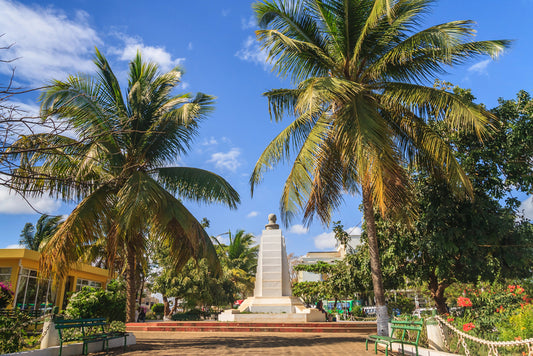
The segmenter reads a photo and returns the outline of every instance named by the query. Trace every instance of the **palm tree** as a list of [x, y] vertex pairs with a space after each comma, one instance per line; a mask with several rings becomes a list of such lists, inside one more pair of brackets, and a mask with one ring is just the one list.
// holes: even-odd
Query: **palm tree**
[[332, 211], [340, 206], [344, 194], [361, 194], [371, 259], [371, 270], [378, 313], [378, 333], [387, 333], [387, 317], [374, 218], [374, 208], [378, 208], [383, 215], [414, 211], [409, 209], [410, 195], [407, 166], [417, 164], [429, 168], [432, 173], [445, 176], [458, 193], [471, 195], [472, 189], [469, 180], [455, 159], [451, 148], [427, 124], [428, 119], [440, 120], [455, 130], [472, 130], [481, 138], [489, 134], [495, 118], [481, 107], [445, 90], [425, 85], [433, 76], [445, 72], [445, 67], [461, 63], [479, 55], [498, 56], [510, 41], [471, 41], [474, 31], [472, 21], [455, 21], [441, 24], [416, 32], [421, 16], [428, 11], [431, 0], [267, 0], [253, 4], [261, 29], [256, 34], [275, 70], [282, 76], [290, 75], [296, 87], [292, 89], [273, 89], [264, 94], [268, 99], [271, 116], [277, 121], [290, 114], [296, 118], [270, 143], [260, 157], [250, 179], [252, 190], [262, 179], [266, 171], [281, 161], [288, 160], [294, 150], [293, 166], [285, 183], [281, 199], [282, 219], [286, 225], [299, 211], [303, 211], [304, 222], [309, 224], [316, 214], [324, 224], [329, 224]]
[[118, 255], [124, 260], [127, 289], [127, 321], [134, 321], [137, 266], [139, 262], [144, 263], [148, 241], [168, 248], [176, 269], [180, 269], [191, 257], [200, 258], [207, 257], [212, 269], [221, 270], [215, 250], [202, 226], [175, 195], [198, 202], [218, 202], [234, 209], [239, 202], [239, 194], [221, 177], [208, 171], [186, 167], [172, 167], [179, 155], [186, 153], [198, 131], [198, 122], [213, 110], [214, 97], [202, 93], [171, 95], [180, 82], [181, 72], [178, 67], [166, 73], [160, 73], [156, 64], [143, 62], [140, 53], [129, 63], [128, 89], [123, 93], [107, 59], [96, 49], [97, 76], [93, 77], [85, 75], [69, 76], [66, 81], [55, 81], [40, 95], [42, 117], [54, 115], [71, 129], [72, 137], [44, 134], [24, 137], [14, 144], [19, 147], [44, 148], [37, 153], [20, 155], [21, 165], [52, 179], [18, 179], [19, 188], [33, 195], [41, 195], [44, 191], [68, 201], [81, 200], [43, 251], [42, 265], [45, 270], [64, 274], [70, 264], [82, 258], [88, 246], [105, 238], [106, 262], [108, 267], [114, 267], [114, 257]]
[[31, 250], [40, 251], [54, 234], [58, 229], [61, 224], [62, 216], [50, 216], [46, 214], [42, 214], [35, 226], [31, 223], [26, 223], [21, 233], [20, 245], [24, 246]]
[[252, 245], [255, 243], [253, 234], [247, 233], [243, 230], [237, 230], [234, 236], [229, 231], [229, 243], [227, 246], [223, 246], [224, 260], [228, 273], [242, 295], [242, 297], [245, 297], [253, 291], [257, 266], [258, 245]]

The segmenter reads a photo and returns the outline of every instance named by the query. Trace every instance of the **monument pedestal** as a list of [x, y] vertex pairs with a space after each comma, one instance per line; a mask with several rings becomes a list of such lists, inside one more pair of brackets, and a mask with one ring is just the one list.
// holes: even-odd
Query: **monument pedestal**
[[261, 237], [254, 293], [254, 297], [250, 297], [243, 301], [238, 310], [227, 310], [220, 314], [218, 320], [223, 321], [258, 322], [310, 322], [325, 321], [325, 316], [322, 312], [315, 309], [306, 308], [300, 299], [292, 296], [289, 274], [289, 269], [284, 239], [278, 226], [275, 222], [276, 218], [274, 214], [269, 214], [269, 224], [266, 225]]

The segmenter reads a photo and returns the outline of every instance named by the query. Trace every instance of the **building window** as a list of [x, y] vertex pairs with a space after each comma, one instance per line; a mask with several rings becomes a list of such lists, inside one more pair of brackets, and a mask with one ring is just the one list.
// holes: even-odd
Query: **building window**
[[51, 280], [39, 278], [36, 270], [33, 270], [22, 268], [19, 274], [16, 292], [15, 307], [25, 310], [40, 310], [44, 312], [51, 310], [55, 300], [55, 288]]
[[102, 285], [100, 282], [97, 282], [89, 280], [81, 279], [77, 279], [76, 288], [76, 292], [81, 290], [85, 287], [91, 287], [99, 289], [103, 286]]
[[6, 282], [4, 281], [10, 282], [11, 277], [12, 269], [11, 267], [0, 267], [0, 282]]

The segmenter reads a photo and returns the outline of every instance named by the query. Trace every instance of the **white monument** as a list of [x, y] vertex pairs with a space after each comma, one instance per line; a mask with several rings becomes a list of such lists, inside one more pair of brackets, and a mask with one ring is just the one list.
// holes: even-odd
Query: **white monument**
[[262, 322], [296, 322], [325, 321], [325, 316], [322, 312], [315, 309], [306, 308], [299, 298], [292, 296], [289, 269], [284, 238], [278, 225], [274, 214], [269, 214], [269, 221], [262, 233], [259, 251], [254, 296], [245, 299], [238, 309], [227, 310], [219, 315], [219, 321]]

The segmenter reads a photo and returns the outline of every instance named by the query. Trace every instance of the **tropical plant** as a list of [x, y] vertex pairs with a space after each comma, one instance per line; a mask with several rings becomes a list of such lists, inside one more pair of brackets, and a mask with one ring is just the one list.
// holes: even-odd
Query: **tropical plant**
[[[39, 196], [45, 192], [68, 201], [81, 200], [43, 251], [42, 265], [44, 270], [64, 274], [70, 264], [80, 259], [86, 248], [104, 237], [108, 266], [112, 269], [115, 256], [123, 256], [127, 287], [127, 321], [134, 321], [137, 267], [139, 262], [145, 263], [147, 241], [166, 247], [176, 269], [180, 269], [191, 257], [200, 258], [206, 257], [213, 271], [220, 270], [214, 247], [201, 225], [174, 194], [182, 198], [206, 203], [219, 202], [234, 209], [239, 202], [239, 195], [222, 177], [205, 170], [186, 167], [172, 167], [179, 155], [186, 153], [198, 131], [198, 123], [213, 110], [214, 97], [202, 93], [175, 95], [171, 92], [179, 85], [182, 72], [178, 67], [166, 73], [160, 73], [156, 64], [143, 61], [140, 53], [129, 63], [128, 89], [124, 93], [106, 58], [96, 49], [97, 76], [93, 77], [86, 75], [69, 76], [65, 81], [55, 81], [40, 95], [42, 117], [53, 115], [70, 127], [74, 137], [44, 134], [22, 137], [15, 143], [15, 147], [29, 147], [28, 153], [13, 156], [20, 159], [21, 166], [56, 178], [43, 180], [18, 178], [17, 190]], [[31, 153], [35, 147], [51, 148]]]
[[374, 207], [389, 216], [410, 212], [408, 178], [405, 168], [410, 164], [424, 165], [431, 173], [445, 175], [458, 194], [473, 191], [468, 178], [455, 159], [452, 150], [427, 124], [428, 115], [456, 130], [472, 130], [480, 137], [487, 137], [495, 117], [481, 107], [444, 90], [425, 85], [434, 74], [445, 72], [445, 66], [458, 64], [478, 55], [498, 56], [510, 41], [470, 41], [474, 34], [473, 21], [455, 21], [441, 24], [416, 32], [421, 16], [429, 10], [430, 0], [274, 0], [255, 3], [254, 7], [261, 29], [256, 34], [275, 70], [282, 76], [291, 75], [296, 89], [273, 89], [264, 94], [268, 99], [271, 116], [277, 121], [290, 114], [296, 118], [268, 145], [256, 164], [250, 180], [252, 189], [262, 180], [265, 172], [281, 161], [286, 161], [295, 150], [294, 162], [284, 186], [280, 204], [283, 221], [287, 224], [302, 209], [305, 223], [309, 224], [316, 213], [323, 223], [330, 223], [332, 211], [340, 206], [345, 193], [353, 195], [361, 192], [369, 240], [373, 286], [378, 313], [378, 333], [387, 334], [387, 319], [374, 216]]
[[31, 223], [26, 223], [20, 235], [21, 239], [19, 244], [31, 250], [40, 251], [48, 241], [55, 233], [61, 225], [62, 216], [50, 216], [44, 213], [38, 220], [35, 226]]
[[238, 229], [234, 236], [229, 231], [229, 244], [226, 246], [222, 245], [223, 253], [222, 262], [227, 270], [227, 274], [229, 274], [229, 278], [233, 280], [242, 297], [246, 297], [252, 293], [254, 287], [255, 277], [257, 266], [257, 258], [259, 246], [255, 245], [254, 235]]

